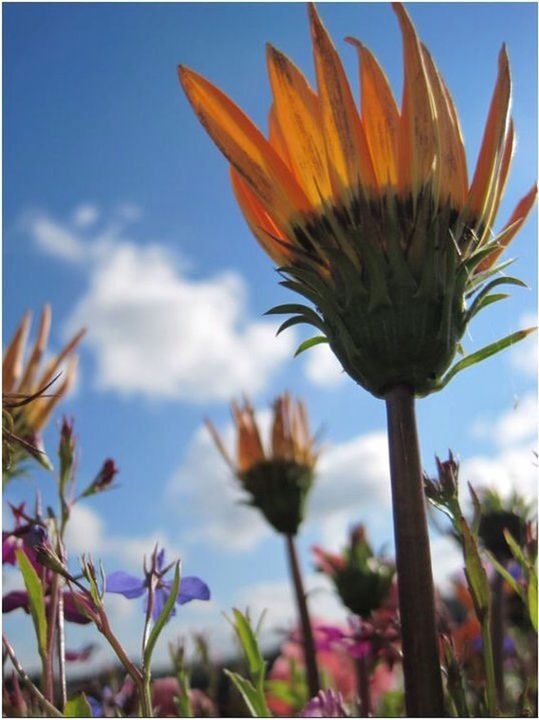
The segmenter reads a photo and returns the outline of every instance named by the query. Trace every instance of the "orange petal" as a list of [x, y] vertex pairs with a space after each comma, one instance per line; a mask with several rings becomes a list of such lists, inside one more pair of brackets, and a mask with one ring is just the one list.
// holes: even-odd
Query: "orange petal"
[[354, 187], [359, 183], [367, 189], [377, 189], [376, 179], [365, 134], [340, 59], [326, 30], [322, 24], [313, 3], [309, 3], [308, 7], [321, 114], [321, 119], [326, 149], [334, 191], [338, 194], [350, 187]]
[[481, 146], [475, 171], [468, 195], [468, 205], [470, 213], [475, 220], [479, 223], [485, 219], [485, 210], [497, 181], [497, 174], [503, 148], [506, 131], [511, 87], [508, 60], [504, 45], [502, 46], [498, 60], [498, 74], [494, 91], [490, 106]]
[[537, 193], [537, 187], [535, 184], [530, 190], [518, 203], [509, 219], [499, 234], [500, 238], [499, 248], [494, 251], [483, 259], [481, 263], [477, 266], [477, 272], [487, 269], [492, 266], [499, 256], [507, 246], [518, 231], [524, 222], [535, 201]]
[[24, 350], [28, 333], [31, 317], [31, 313], [28, 309], [24, 314], [12, 337], [6, 349], [3, 357], [2, 376], [2, 380], [3, 392], [9, 392], [13, 390], [16, 382], [21, 375], [23, 367], [22, 365]]
[[50, 328], [51, 316], [50, 304], [45, 304], [42, 311], [40, 318], [37, 335], [30, 357], [26, 363], [24, 373], [18, 388], [19, 393], [38, 389], [35, 383], [35, 376], [43, 353], [46, 345]]
[[268, 72], [273, 95], [276, 116], [295, 174], [313, 205], [319, 204], [321, 197], [331, 197], [331, 185], [328, 170], [323, 136], [321, 131], [317, 98], [303, 75], [293, 63], [279, 51], [267, 44], [267, 58]]
[[[439, 149], [437, 124], [433, 98], [428, 81], [423, 57], [419, 40], [413, 25], [404, 8], [400, 3], [391, 3], [398, 18], [403, 38], [404, 75], [403, 94], [399, 140], [399, 186], [402, 191], [411, 191], [416, 198], [422, 186], [432, 174], [433, 163]], [[434, 171], [439, 172], [439, 161]]]
[[261, 440], [253, 409], [246, 400], [242, 409], [234, 401], [231, 405], [232, 411], [237, 433], [237, 448], [238, 468], [241, 472], [247, 470], [255, 464], [264, 460], [265, 454]]
[[87, 330], [83, 328], [80, 329], [62, 349], [59, 354], [51, 359], [47, 365], [38, 382], [36, 383], [35, 388], [43, 387], [49, 383], [60, 367], [63, 361], [74, 349]]
[[274, 238], [282, 238], [282, 234], [279, 228], [273, 221], [258, 198], [234, 168], [230, 165], [230, 175], [233, 191], [239, 206], [250, 229], [262, 247], [278, 266], [288, 265], [290, 260], [290, 252], [283, 246], [278, 243]]
[[461, 208], [465, 200], [468, 188], [465, 154], [459, 127], [455, 122], [456, 115], [453, 104], [449, 102], [449, 94], [427, 48], [422, 44], [422, 52], [426, 70], [432, 94], [435, 104], [438, 121], [439, 141], [439, 166], [440, 199], [452, 198], [454, 208]]
[[298, 211], [310, 209], [310, 204], [305, 194], [275, 150], [247, 116], [219, 89], [199, 74], [183, 66], [179, 66], [178, 71], [180, 82], [197, 116], [217, 146], [248, 183], [263, 203], [265, 207], [284, 223]]
[[272, 103], [268, 112], [268, 135], [270, 143], [290, 170], [291, 172], [295, 172], [293, 170], [292, 164], [284, 138], [284, 137], [277, 118], [274, 104]]
[[386, 77], [372, 53], [361, 43], [354, 38], [349, 37], [345, 39], [356, 47], [358, 54], [360, 82], [361, 111], [362, 121], [379, 185], [397, 184], [397, 173], [398, 131], [400, 121], [399, 112]]
[[75, 378], [78, 359], [75, 355], [69, 358], [63, 380], [58, 388], [53, 388], [49, 397], [41, 397], [25, 406], [29, 409], [25, 412], [26, 419], [30, 427], [38, 432], [45, 424], [55, 406], [59, 401], [67, 392], [71, 386]]
[[495, 220], [507, 178], [513, 150], [514, 144], [514, 128], [512, 119], [510, 119], [505, 139], [498, 172], [496, 174], [496, 182], [489, 197], [489, 201], [485, 207], [484, 224], [483, 232], [480, 241], [482, 241], [490, 236], [492, 225]]

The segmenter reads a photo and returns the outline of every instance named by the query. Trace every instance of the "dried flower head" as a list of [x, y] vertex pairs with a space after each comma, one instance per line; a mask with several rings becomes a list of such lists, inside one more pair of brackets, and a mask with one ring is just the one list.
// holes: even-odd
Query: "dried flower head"
[[231, 407], [236, 433], [236, 461], [231, 458], [214, 426], [209, 420], [205, 422], [220, 452], [250, 497], [249, 502], [260, 510], [278, 532], [295, 534], [303, 518], [305, 502], [313, 480], [313, 471], [318, 455], [315, 439], [310, 435], [308, 420], [304, 406], [300, 400], [294, 401], [288, 393], [283, 393], [274, 401], [269, 447], [267, 451], [264, 447], [253, 409], [246, 397], [241, 404], [233, 402]]

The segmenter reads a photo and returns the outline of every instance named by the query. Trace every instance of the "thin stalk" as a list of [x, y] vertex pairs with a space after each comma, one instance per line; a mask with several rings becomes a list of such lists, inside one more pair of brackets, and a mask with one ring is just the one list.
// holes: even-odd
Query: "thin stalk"
[[490, 631], [490, 617], [488, 612], [480, 619], [481, 627], [482, 651], [484, 664], [487, 713], [489, 717], [497, 717], [499, 715], [496, 698], [496, 687], [493, 652]]
[[64, 707], [67, 700], [66, 679], [65, 652], [64, 610], [64, 605], [62, 592], [60, 588], [58, 599], [57, 626], [57, 647], [59, 671], [60, 701], [60, 707]]
[[19, 677], [21, 682], [29, 691], [40, 704], [48, 715], [54, 717], [64, 717], [62, 713], [51, 703], [47, 699], [34, 684], [26, 673], [18, 660], [12, 647], [5, 637], [4, 635], [2, 636], [3, 646], [11, 661]]
[[301, 574], [295, 545], [294, 538], [291, 534], [285, 534], [287, 551], [292, 580], [294, 588], [302, 632], [305, 663], [310, 698], [314, 697], [320, 690], [319, 676], [316, 661], [316, 655], [314, 641]]
[[356, 663], [357, 674], [358, 694], [360, 702], [359, 715], [361, 717], [370, 717], [372, 713], [369, 678], [370, 662], [369, 654], [361, 657], [357, 658]]
[[492, 578], [491, 595], [492, 601], [490, 627], [493, 657], [495, 681], [497, 700], [500, 707], [503, 707], [504, 697], [503, 658], [504, 631], [505, 627], [504, 617], [505, 611], [505, 607], [503, 587], [504, 581], [502, 576], [496, 572]]
[[413, 717], [440, 717], [444, 715], [443, 696], [435, 617], [434, 592], [420, 458], [415, 416], [414, 394], [408, 386], [398, 385], [389, 390], [385, 395], [387, 416], [394, 528], [405, 689], [405, 700], [407, 715]]
[[57, 623], [57, 617], [59, 593], [59, 576], [54, 572], [51, 582], [50, 601], [47, 628], [46, 649], [44, 661], [44, 695], [50, 702], [54, 703], [54, 662], [55, 642]]
[[157, 581], [157, 577], [152, 573], [148, 589], [148, 596], [145, 621], [142, 642], [142, 656], [143, 660], [142, 673], [142, 685], [141, 708], [143, 717], [153, 717], [152, 712], [152, 704], [150, 684], [151, 676], [151, 669], [145, 660], [145, 653], [150, 634], [155, 592], [155, 588]]

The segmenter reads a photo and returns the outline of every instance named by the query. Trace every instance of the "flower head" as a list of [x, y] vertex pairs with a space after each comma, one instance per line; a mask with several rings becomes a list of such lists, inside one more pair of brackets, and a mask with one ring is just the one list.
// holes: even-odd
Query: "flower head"
[[294, 401], [288, 393], [283, 393], [274, 401], [269, 450], [265, 449], [252, 406], [245, 397], [243, 404], [232, 403], [231, 409], [236, 431], [236, 461], [231, 458], [212, 423], [207, 421], [208, 428], [219, 450], [250, 497], [250, 503], [259, 509], [278, 532], [295, 534], [303, 518], [305, 502], [313, 480], [313, 470], [319, 453], [314, 439], [310, 434], [308, 420], [304, 405], [300, 400]]
[[[117, 571], [107, 575], [105, 582], [105, 591], [120, 594], [129, 599], [137, 598], [145, 595], [145, 609], [146, 611], [152, 570], [143, 577], [139, 578], [123, 571]], [[163, 578], [171, 566], [165, 567], [165, 551], [163, 549], [156, 553], [156, 566], [157, 580], [153, 600], [152, 617], [155, 622], [170, 593], [172, 582]], [[181, 577], [176, 603], [181, 605], [195, 599], [207, 601], [210, 597], [210, 591], [207, 585], [200, 578], [192, 576]], [[171, 615], [175, 615], [175, 609], [172, 609]]]
[[316, 546], [312, 550], [318, 569], [331, 577], [341, 601], [352, 612], [364, 618], [369, 617], [373, 611], [382, 607], [387, 598], [395, 570], [394, 566], [386, 560], [375, 556], [367, 540], [363, 526], [359, 525], [351, 530], [349, 546], [339, 555], [329, 553]]
[[[77, 359], [73, 352], [85, 331], [81, 329], [69, 340], [59, 353], [51, 358], [40, 371], [41, 360], [46, 348], [51, 319], [50, 305], [46, 304], [43, 308], [39, 322], [36, 339], [28, 356], [24, 357], [27, 338], [31, 320], [31, 313], [27, 310], [17, 327], [4, 353], [2, 367], [3, 397], [3, 434], [7, 441], [11, 464], [17, 459], [16, 451], [27, 451], [46, 465], [46, 457], [40, 447], [39, 435], [58, 401], [67, 393], [75, 378]], [[65, 373], [59, 377], [63, 361], [67, 361]]]
[[518, 332], [448, 370], [468, 322], [479, 310], [502, 297], [489, 289], [503, 282], [523, 284], [514, 278], [490, 277], [498, 271], [497, 258], [520, 228], [536, 197], [535, 186], [524, 196], [501, 231], [494, 237], [492, 228], [507, 177], [514, 141], [514, 128], [509, 116], [510, 82], [508, 58], [504, 47], [500, 50], [497, 79], [475, 171], [470, 182], [456, 108], [428, 50], [420, 41], [402, 4], [393, 3], [403, 37], [404, 73], [402, 105], [398, 108], [385, 75], [371, 52], [356, 39], [347, 38], [359, 54], [360, 108], [356, 105], [338, 54], [312, 3], [308, 6], [317, 86], [315, 91], [291, 60], [268, 44], [267, 65], [273, 99], [268, 118], [268, 139], [221, 90], [193, 70], [180, 65], [179, 80], [196, 114], [230, 164], [232, 187], [249, 227], [285, 277], [283, 285], [303, 295], [316, 309], [299, 304], [278, 306], [272, 312], [295, 314], [287, 323], [306, 322], [323, 333], [299, 348], [327, 340], [349, 375], [378, 397], [394, 384], [407, 383], [419, 396], [441, 388], [456, 372], [525, 336], [527, 331]]

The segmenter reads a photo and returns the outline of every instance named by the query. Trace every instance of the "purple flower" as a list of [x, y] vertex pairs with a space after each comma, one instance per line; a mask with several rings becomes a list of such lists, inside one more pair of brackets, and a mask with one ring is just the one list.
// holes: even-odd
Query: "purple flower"
[[341, 693], [328, 688], [327, 690], [320, 690], [306, 705], [300, 713], [298, 717], [317, 717], [324, 718], [349, 717], [343, 705], [343, 699]]
[[[129, 599], [136, 598], [148, 593], [149, 581], [151, 573], [141, 579], [123, 571], [117, 571], [107, 575], [105, 583], [105, 591], [120, 594]], [[204, 600], [210, 600], [210, 591], [207, 585], [202, 580], [195, 576], [181, 577], [176, 603], [181, 605], [195, 599]], [[156, 620], [164, 605], [170, 593], [172, 582], [164, 580], [163, 576], [169, 568], [163, 570], [164, 562], [164, 548], [156, 556], [155, 569], [158, 579], [153, 600], [152, 619]], [[145, 610], [149, 598], [145, 597]], [[170, 615], [176, 614], [174, 607]]]

